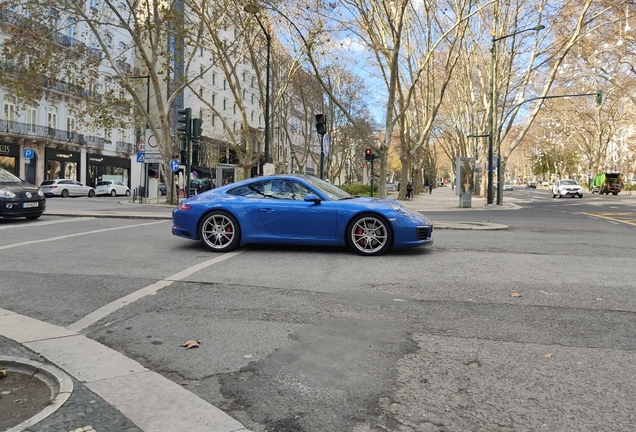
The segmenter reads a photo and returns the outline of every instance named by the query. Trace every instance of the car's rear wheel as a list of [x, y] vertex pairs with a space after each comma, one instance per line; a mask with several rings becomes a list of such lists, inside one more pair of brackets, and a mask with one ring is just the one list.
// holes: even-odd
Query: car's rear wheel
[[579, 196], [577, 197], [582, 198], [583, 196], [583, 194], [579, 194]]
[[229, 213], [222, 211], [214, 211], [205, 215], [199, 225], [199, 237], [204, 245], [209, 249], [215, 252], [228, 252], [237, 248], [240, 243], [240, 227], [236, 219]]
[[93, 190], [89, 190], [88, 195], [88, 197], [95, 197], [95, 191]]
[[358, 216], [349, 223], [347, 231], [347, 241], [349, 245], [356, 253], [367, 256], [373, 256], [380, 255], [386, 252], [391, 245], [392, 241], [392, 233], [391, 228], [387, 220], [380, 216], [373, 214], [363, 214]]
[[125, 196], [129, 197], [131, 194], [130, 190], [127, 190], [125, 194]]
[[69, 193], [68, 190], [64, 189], [63, 191], [62, 189], [61, 195], [63, 198], [67, 198], [69, 197]]
[[110, 194], [112, 197], [116, 197], [116, 190], [113, 189]]

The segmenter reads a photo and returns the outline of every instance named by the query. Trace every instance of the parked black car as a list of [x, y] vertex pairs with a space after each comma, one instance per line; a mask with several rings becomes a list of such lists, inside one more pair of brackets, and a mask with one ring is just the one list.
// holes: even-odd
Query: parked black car
[[28, 219], [38, 219], [46, 209], [46, 198], [39, 188], [22, 180], [3, 168], [0, 168], [0, 217], [5, 218], [14, 218], [25, 217]]
[[214, 186], [212, 180], [207, 178], [203, 179], [197, 179], [191, 180], [190, 185], [190, 196], [201, 193], [213, 189]]
[[526, 183], [526, 188], [536, 189], [536, 184], [537, 183], [533, 182], [530, 181]]

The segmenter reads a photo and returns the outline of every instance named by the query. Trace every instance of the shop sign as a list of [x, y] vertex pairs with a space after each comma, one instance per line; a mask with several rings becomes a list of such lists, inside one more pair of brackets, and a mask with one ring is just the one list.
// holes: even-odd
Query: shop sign
[[10, 146], [5, 144], [0, 144], [0, 154], [9, 154], [10, 152]]

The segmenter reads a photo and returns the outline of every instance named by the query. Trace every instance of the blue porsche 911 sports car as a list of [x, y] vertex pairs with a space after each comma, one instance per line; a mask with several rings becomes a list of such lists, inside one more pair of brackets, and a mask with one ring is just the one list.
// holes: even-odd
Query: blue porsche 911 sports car
[[379, 255], [391, 248], [397, 249], [432, 244], [433, 225], [426, 217], [405, 207], [396, 201], [387, 199], [355, 197], [327, 182], [311, 176], [299, 175], [279, 175], [249, 179], [228, 185], [196, 195], [181, 202], [172, 212], [173, 234], [189, 239], [201, 241], [211, 251], [228, 252], [243, 244], [258, 243], [269, 244], [322, 245], [348, 245], [356, 252], [363, 255]]

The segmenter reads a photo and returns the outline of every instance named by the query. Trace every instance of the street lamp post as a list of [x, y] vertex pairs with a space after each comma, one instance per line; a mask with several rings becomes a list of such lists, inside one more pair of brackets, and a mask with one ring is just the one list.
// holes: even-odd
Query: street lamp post
[[[531, 28], [525, 29], [506, 35], [498, 37], [492, 34], [491, 45], [491, 62], [490, 85], [489, 125], [488, 138], [489, 138], [488, 155], [488, 173], [487, 196], [487, 204], [493, 204], [493, 172], [492, 168], [493, 152], [493, 144], [495, 125], [495, 118], [496, 116], [494, 100], [494, 84], [495, 62], [495, 42], [503, 39], [508, 38], [527, 31], [540, 31], [546, 27], [543, 25], [538, 25]], [[498, 158], [500, 158], [500, 154], [498, 154]]]
[[270, 56], [271, 46], [271, 37], [269, 33], [263, 25], [257, 14], [261, 8], [257, 5], [252, 3], [249, 3], [244, 6], [244, 11], [253, 14], [265, 35], [267, 43], [266, 72], [265, 108], [265, 137], [264, 160], [263, 172], [265, 169], [265, 164], [269, 164], [269, 160], [270, 138], [269, 134], [270, 112]]

